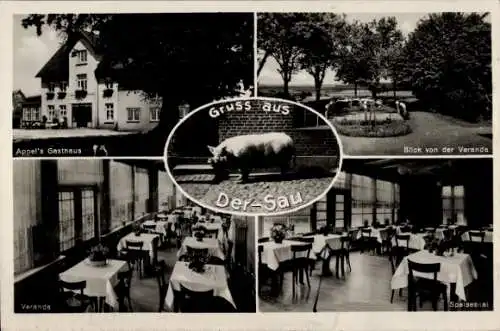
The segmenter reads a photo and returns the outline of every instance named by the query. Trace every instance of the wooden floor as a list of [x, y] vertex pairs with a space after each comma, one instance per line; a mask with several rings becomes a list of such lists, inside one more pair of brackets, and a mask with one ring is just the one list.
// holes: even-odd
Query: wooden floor
[[[404, 288], [402, 297], [398, 296], [398, 291], [395, 292], [393, 303], [390, 303], [391, 290], [390, 285], [392, 275], [389, 261], [386, 256], [371, 255], [370, 253], [351, 252], [351, 258], [352, 272], [346, 271], [345, 279], [337, 279], [336, 276], [323, 277], [317, 308], [317, 312], [328, 312], [335, 311], [344, 312], [367, 311], [407, 311], [407, 294]], [[262, 288], [259, 303], [259, 310], [263, 312], [312, 312], [316, 294], [318, 289], [320, 269], [320, 262], [318, 262], [311, 278], [311, 288], [306, 285], [297, 285], [295, 299], [292, 295], [291, 273], [285, 274], [283, 288], [279, 296], [272, 297], [269, 292], [270, 286], [266, 285]], [[432, 311], [430, 302], [424, 302], [424, 307], [417, 310]], [[335, 259], [331, 260], [331, 270], [335, 271]], [[438, 305], [438, 310], [444, 310], [442, 299]]]

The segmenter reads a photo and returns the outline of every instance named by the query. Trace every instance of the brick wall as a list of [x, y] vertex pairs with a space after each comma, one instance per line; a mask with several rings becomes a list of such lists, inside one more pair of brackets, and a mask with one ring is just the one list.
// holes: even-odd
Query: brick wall
[[[273, 103], [273, 105], [286, 105], [290, 107], [290, 114], [270, 111], [266, 112], [261, 109], [263, 99], [253, 103], [250, 110], [226, 112], [213, 120], [206, 115], [210, 109], [203, 110], [189, 119], [175, 133], [175, 143], [169, 146], [169, 154], [185, 157], [191, 156], [206, 157], [208, 151], [206, 147], [208, 143], [206, 138], [194, 140], [194, 136], [204, 137], [208, 134], [198, 136], [199, 129], [194, 130], [190, 122], [202, 123], [211, 130], [216, 130], [215, 135], [209, 135], [213, 138], [217, 136], [220, 143], [227, 138], [239, 135], [272, 132], [285, 132], [293, 139], [297, 152], [297, 156], [326, 156], [337, 157], [339, 153], [337, 139], [328, 125], [304, 127], [304, 108], [286, 103], [279, 104]], [[194, 152], [196, 151], [204, 151], [204, 156]], [[195, 149], [192, 144], [201, 146]], [[313, 114], [306, 111], [309, 115]]]

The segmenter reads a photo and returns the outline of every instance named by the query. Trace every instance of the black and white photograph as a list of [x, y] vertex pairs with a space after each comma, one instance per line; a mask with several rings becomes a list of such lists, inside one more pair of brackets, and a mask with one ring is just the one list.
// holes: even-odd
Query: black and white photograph
[[161, 157], [168, 134], [181, 118], [195, 108], [222, 98], [246, 96], [252, 94], [254, 75], [254, 13], [163, 13], [141, 14], [54, 14], [14, 15], [13, 76], [13, 156], [18, 157], [146, 156]]
[[492, 155], [492, 93], [491, 16], [489, 12], [449, 12], [403, 13], [259, 13], [257, 22], [258, 72], [258, 96], [279, 97], [300, 102], [316, 110], [327, 117], [339, 134], [346, 156], [393, 155]]
[[255, 218], [216, 213], [196, 205], [180, 193], [167, 175], [162, 160], [112, 159], [14, 159], [14, 194], [14, 313], [103, 313], [107, 312], [194, 313], [232, 313], [255, 312]]
[[493, 163], [491, 158], [463, 158], [389, 159], [344, 159], [342, 171], [327, 195], [309, 207], [286, 215], [258, 217], [258, 276], [259, 310], [263, 312], [362, 312], [431, 311], [493, 311], [493, 192], [492, 175]]
[[341, 163], [341, 149], [334, 129], [326, 120], [310, 109], [283, 99], [265, 98], [243, 98], [213, 103], [196, 110], [174, 128], [167, 143], [165, 155], [166, 167], [175, 182], [186, 195], [204, 206], [218, 211], [242, 214], [272, 214], [295, 210], [306, 206], [325, 193], [332, 184]]

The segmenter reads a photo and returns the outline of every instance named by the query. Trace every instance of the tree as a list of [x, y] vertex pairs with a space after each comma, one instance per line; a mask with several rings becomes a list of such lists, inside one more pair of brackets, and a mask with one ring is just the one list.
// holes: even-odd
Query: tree
[[167, 136], [178, 120], [178, 105], [183, 101], [189, 102], [192, 108], [223, 97], [238, 95], [240, 80], [247, 87], [253, 84], [254, 71], [253, 46], [253, 13], [173, 13], [171, 14], [126, 14], [104, 15], [92, 14], [30, 15], [23, 20], [23, 27], [36, 27], [38, 35], [42, 32], [41, 27], [46, 24], [65, 35], [81, 29], [88, 29], [99, 33], [98, 43], [103, 57], [96, 71], [97, 75], [111, 76], [119, 81], [124, 87], [144, 90], [149, 95], [162, 97], [163, 103], [158, 126], [149, 133], [147, 143], [143, 144], [141, 152], [146, 153], [143, 147], [152, 147], [154, 154], [162, 153]]
[[[258, 16], [258, 48], [275, 59], [279, 67], [278, 71], [283, 80], [284, 88], [283, 92], [285, 96], [289, 96], [289, 85], [293, 74], [299, 70], [299, 57], [301, 54], [301, 49], [299, 45], [300, 29], [298, 22], [304, 21], [305, 15], [302, 13], [260, 13]], [[267, 56], [263, 56], [262, 67]]]
[[346, 83], [354, 85], [354, 93], [357, 98], [358, 87], [360, 84], [364, 84], [370, 80], [371, 75], [370, 50], [366, 47], [367, 42], [365, 41], [370, 31], [367, 24], [356, 21], [347, 26], [346, 45], [341, 50], [341, 59], [336, 71], [336, 77]]
[[350, 26], [348, 46], [345, 50], [344, 58], [339, 68], [337, 75], [341, 80], [355, 85], [355, 94], [357, 94], [357, 86], [359, 83], [367, 85], [375, 99], [380, 88], [380, 81], [389, 77], [391, 62], [395, 55], [402, 47], [403, 37], [402, 33], [397, 27], [397, 21], [395, 17], [385, 17], [378, 20], [374, 20], [368, 23], [361, 23], [356, 21]]
[[345, 17], [330, 13], [309, 13], [305, 15], [305, 20], [297, 23], [297, 31], [299, 34], [298, 40], [301, 50], [301, 54], [298, 61], [300, 69], [303, 69], [313, 77], [314, 81], [316, 96], [316, 101], [319, 101], [321, 96], [321, 89], [326, 73], [327, 69], [331, 67], [336, 68], [341, 54], [341, 48], [345, 42], [346, 26]]
[[492, 77], [491, 68], [491, 24], [485, 21], [487, 14], [471, 13], [450, 13], [430, 14], [419, 22], [414, 32], [410, 34], [405, 49], [405, 73], [409, 78], [413, 92], [423, 104], [440, 112], [470, 120], [491, 116]]

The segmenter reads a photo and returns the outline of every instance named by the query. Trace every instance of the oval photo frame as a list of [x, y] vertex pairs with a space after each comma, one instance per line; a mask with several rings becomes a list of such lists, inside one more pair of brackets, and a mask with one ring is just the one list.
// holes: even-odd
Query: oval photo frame
[[342, 166], [343, 152], [340, 138], [332, 124], [322, 114], [300, 103], [283, 99], [264, 97], [245, 97], [212, 102], [197, 108], [179, 121], [169, 134], [164, 151], [164, 163], [168, 175], [182, 194], [200, 206], [215, 212], [245, 216], [277, 216], [287, 214], [309, 206], [323, 197], [333, 186]]

